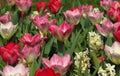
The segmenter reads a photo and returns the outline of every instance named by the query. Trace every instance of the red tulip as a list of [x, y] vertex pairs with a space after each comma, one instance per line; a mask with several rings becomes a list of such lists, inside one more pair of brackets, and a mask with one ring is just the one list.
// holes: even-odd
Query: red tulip
[[37, 69], [34, 75], [35, 76], [62, 76], [58, 73], [56, 73], [50, 68], [46, 68], [42, 70], [41, 69]]
[[20, 45], [18, 44], [16, 44], [12, 42], [9, 43], [8, 42], [5, 46], [1, 46], [0, 49], [0, 54], [5, 62], [11, 65], [15, 64], [18, 60], [19, 56], [20, 52], [19, 54], [20, 50]]
[[41, 2], [43, 1], [39, 2], [36, 2], [36, 7], [37, 11], [44, 10], [46, 9], [46, 2]]
[[50, 0], [49, 4], [48, 2], [48, 7], [51, 12], [55, 14], [56, 13], [59, 11], [61, 4], [62, 3], [58, 0]]
[[116, 32], [113, 33], [113, 34], [116, 39], [116, 40], [120, 42], [120, 26], [119, 26]]

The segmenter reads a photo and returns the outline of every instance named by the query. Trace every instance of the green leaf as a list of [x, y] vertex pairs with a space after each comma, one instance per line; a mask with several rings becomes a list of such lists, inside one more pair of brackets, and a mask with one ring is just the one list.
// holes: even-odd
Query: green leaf
[[2, 70], [4, 68], [5, 64], [5, 63], [2, 59], [0, 55], [0, 70]]
[[113, 44], [112, 39], [112, 37], [108, 36], [107, 39], [106, 43], [105, 41], [106, 45], [111, 46]]
[[54, 37], [52, 37], [45, 46], [45, 49], [44, 54], [49, 55], [52, 45], [54, 41]]
[[18, 17], [17, 10], [12, 16], [12, 21], [15, 26], [18, 22]]
[[36, 59], [32, 64], [30, 69], [30, 73], [29, 76], [34, 76], [35, 71], [39, 68], [39, 66], [37, 62], [36, 63]]

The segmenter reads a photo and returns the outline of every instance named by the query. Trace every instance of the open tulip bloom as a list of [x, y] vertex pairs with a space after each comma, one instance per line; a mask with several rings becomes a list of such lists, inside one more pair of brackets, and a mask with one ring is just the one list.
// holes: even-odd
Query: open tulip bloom
[[120, 0], [0, 0], [0, 76], [119, 76], [120, 70], [120, 32]]

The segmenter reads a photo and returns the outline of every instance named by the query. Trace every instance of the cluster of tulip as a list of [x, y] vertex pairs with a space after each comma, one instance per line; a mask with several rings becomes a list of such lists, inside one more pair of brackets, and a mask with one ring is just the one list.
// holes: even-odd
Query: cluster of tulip
[[[115, 67], [120, 65], [120, 51], [119, 53], [120, 47], [120, 16], [119, 18], [120, 13], [119, 8], [120, 10], [120, 2], [113, 0], [100, 0], [100, 4], [101, 10], [93, 5], [84, 5], [86, 4], [70, 6], [66, 11], [63, 5], [64, 5], [66, 0], [50, 0], [46, 1], [32, 0], [4, 0], [0, 2], [0, 75], [5, 76], [97, 76], [95, 75], [102, 76], [115, 76], [119, 74], [120, 69]], [[77, 2], [73, 1], [73, 5], [74, 4], [81, 1], [77, 0]]]

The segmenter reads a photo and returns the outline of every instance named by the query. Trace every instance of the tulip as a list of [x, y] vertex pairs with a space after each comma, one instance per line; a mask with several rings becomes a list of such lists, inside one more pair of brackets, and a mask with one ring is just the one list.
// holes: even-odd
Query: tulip
[[93, 25], [99, 23], [100, 23], [103, 18], [104, 17], [102, 12], [98, 11], [97, 12], [95, 8], [93, 11], [87, 13], [88, 18], [89, 18]]
[[49, 26], [49, 30], [53, 35], [54, 37], [58, 39], [58, 40], [63, 42], [64, 41], [67, 39], [69, 38], [67, 37], [69, 37], [71, 33], [73, 28], [74, 28], [74, 27], [73, 23], [71, 26], [65, 21], [59, 26], [55, 25]]
[[51, 12], [55, 14], [56, 13], [60, 10], [61, 5], [61, 1], [57, 0], [50, 0], [49, 4], [48, 2], [48, 7]]
[[24, 12], [28, 11], [31, 6], [33, 0], [15, 0], [16, 5], [20, 11]]
[[100, 5], [104, 10], [108, 10], [110, 7], [112, 3], [112, 0], [100, 0]]
[[1, 16], [0, 17], [0, 22], [5, 23], [10, 22], [12, 18], [12, 15], [9, 13], [7, 13]]
[[4, 76], [27, 76], [29, 71], [29, 69], [22, 64], [17, 64], [15, 67], [8, 65], [4, 67], [3, 72], [1, 70], [0, 73], [1, 75]]
[[107, 12], [111, 19], [115, 21], [118, 20], [119, 15], [120, 11], [119, 12], [120, 8], [120, 2], [116, 1], [114, 1], [113, 3], [112, 1], [111, 7]]
[[120, 24], [117, 30], [117, 31], [114, 32], [113, 35], [116, 39], [116, 40], [120, 42]]
[[89, 12], [93, 10], [93, 5], [82, 5], [83, 6], [79, 7], [79, 10], [82, 11], [84, 17], [86, 17], [88, 11]]
[[8, 40], [9, 39], [12, 37], [17, 30], [17, 25], [13, 25], [13, 23], [12, 22], [2, 23], [0, 21], [0, 33], [3, 38]]
[[60, 57], [58, 55], [54, 54], [50, 60], [46, 59], [47, 58], [42, 58], [42, 63], [44, 67], [47, 67], [52, 68], [56, 71], [60, 73], [61, 73], [61, 75], [65, 74], [69, 68], [72, 62], [70, 60], [70, 55], [68, 54], [64, 55], [66, 56]]
[[37, 58], [40, 54], [40, 48], [43, 42], [46, 38], [46, 37], [41, 38], [40, 34], [37, 34], [32, 37], [30, 34], [26, 33], [25, 33], [21, 39], [18, 40], [23, 43], [24, 47], [22, 50], [22, 52], [23, 56], [28, 63], [34, 62], [33, 61], [34, 59], [38, 59]]
[[6, 0], [4, 1], [8, 3], [7, 4], [11, 6], [15, 5], [15, 0]]
[[113, 9], [115, 8], [110, 8], [107, 12], [107, 13], [112, 20], [116, 21], [116, 17], [118, 14], [117, 10]]
[[68, 11], [64, 12], [63, 13], [66, 19], [69, 23], [74, 23], [76, 25], [80, 22], [82, 15], [82, 11], [80, 11], [80, 10], [76, 8], [76, 9], [73, 10], [73, 8], [71, 12], [71, 10], [66, 10]]
[[38, 27], [38, 28], [43, 34], [47, 34], [48, 30], [48, 28], [51, 24], [52, 25], [56, 24], [56, 20], [55, 19], [50, 21], [49, 20], [48, 18], [50, 17], [46, 14], [47, 15], [41, 16], [37, 15], [32, 18], [29, 19], [33, 22], [34, 25]]
[[18, 60], [20, 53], [20, 45], [18, 44], [16, 44], [12, 42], [11, 42], [9, 43], [8, 43], [4, 46], [0, 46], [0, 54], [3, 60], [7, 63], [11, 65], [15, 64]]
[[42, 2], [36, 2], [36, 7], [37, 11], [44, 10], [46, 9], [46, 2], [40, 1]]
[[120, 43], [116, 41], [115, 41], [111, 47], [107, 45], [106, 44], [104, 49], [106, 54], [110, 59], [113, 63], [118, 64], [120, 64]]
[[120, 13], [118, 13], [118, 15], [116, 17], [116, 21], [119, 22], [120, 22]]
[[104, 36], [107, 37], [109, 34], [111, 36], [114, 30], [114, 26], [112, 22], [111, 21], [107, 19], [108, 20], [103, 21], [102, 25], [101, 26], [97, 24], [96, 23], [96, 27], [99, 33]]
[[54, 70], [53, 70], [50, 68], [46, 68], [44, 69], [40, 70], [42, 69], [37, 69], [34, 75], [35, 76], [62, 76], [58, 73], [55, 73]]

